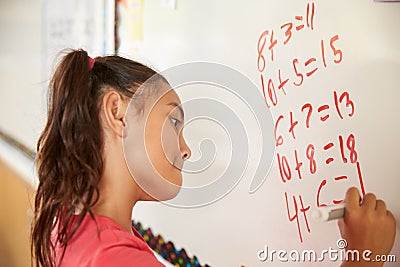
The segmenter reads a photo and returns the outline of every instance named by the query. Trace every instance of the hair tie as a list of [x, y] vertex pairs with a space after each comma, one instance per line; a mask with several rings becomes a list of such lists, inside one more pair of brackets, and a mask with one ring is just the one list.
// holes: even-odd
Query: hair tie
[[95, 59], [90, 57], [91, 56], [88, 56], [89, 64], [89, 69], [90, 71], [93, 67], [95, 62]]

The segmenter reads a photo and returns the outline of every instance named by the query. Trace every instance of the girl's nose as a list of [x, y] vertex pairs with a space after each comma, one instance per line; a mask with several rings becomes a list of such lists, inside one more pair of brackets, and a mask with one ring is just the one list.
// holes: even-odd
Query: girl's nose
[[184, 160], [186, 160], [190, 158], [191, 156], [191, 151], [182, 135], [182, 132], [181, 135], [181, 140], [180, 149], [183, 161]]

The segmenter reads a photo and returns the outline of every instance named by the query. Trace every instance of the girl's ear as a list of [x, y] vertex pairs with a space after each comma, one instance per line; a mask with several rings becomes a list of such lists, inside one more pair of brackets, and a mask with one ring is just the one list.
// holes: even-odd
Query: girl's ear
[[112, 131], [116, 135], [123, 138], [123, 129], [125, 126], [125, 121], [124, 119], [128, 103], [115, 91], [109, 91], [104, 95], [102, 100], [101, 111], [103, 119], [104, 127]]

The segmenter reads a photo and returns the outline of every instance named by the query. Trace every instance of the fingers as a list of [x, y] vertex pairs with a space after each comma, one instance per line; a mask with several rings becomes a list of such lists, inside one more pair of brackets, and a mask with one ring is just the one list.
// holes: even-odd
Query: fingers
[[377, 200], [376, 203], [376, 211], [381, 214], [385, 214], [387, 213], [387, 209], [386, 204], [383, 200]]
[[339, 229], [342, 237], [346, 239], [352, 248], [355, 248], [360, 251], [368, 249], [375, 254], [385, 255], [389, 253], [393, 246], [396, 233], [396, 222], [392, 213], [388, 210], [385, 202], [379, 199], [372, 193], [365, 194], [360, 205], [360, 194], [357, 188], [350, 188], [346, 193], [345, 201], [346, 205], [346, 209], [344, 218], [338, 221]]
[[361, 206], [366, 209], [375, 210], [376, 208], [376, 197], [375, 195], [371, 193], [366, 193], [364, 197]]
[[378, 213], [382, 214], [386, 214], [388, 212], [387, 209], [386, 203], [382, 200], [378, 199], [378, 201], [374, 194], [370, 193], [365, 194], [362, 200], [362, 203], [360, 204], [361, 197], [357, 188], [353, 187], [346, 192], [345, 202], [348, 209], [355, 209], [360, 207], [367, 210], [374, 210]]
[[347, 190], [344, 202], [346, 203], [346, 208], [349, 209], [355, 209], [360, 207], [360, 195], [358, 189], [354, 187], [351, 188]]
[[390, 220], [393, 221], [394, 225], [396, 225], [396, 220], [393, 214], [390, 210], [387, 210], [386, 213]]

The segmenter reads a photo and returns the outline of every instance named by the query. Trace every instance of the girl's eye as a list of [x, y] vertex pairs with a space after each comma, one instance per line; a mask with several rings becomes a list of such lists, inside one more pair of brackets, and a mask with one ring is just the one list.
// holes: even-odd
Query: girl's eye
[[174, 126], [177, 127], [180, 122], [180, 121], [174, 118], [171, 118], [171, 120]]

